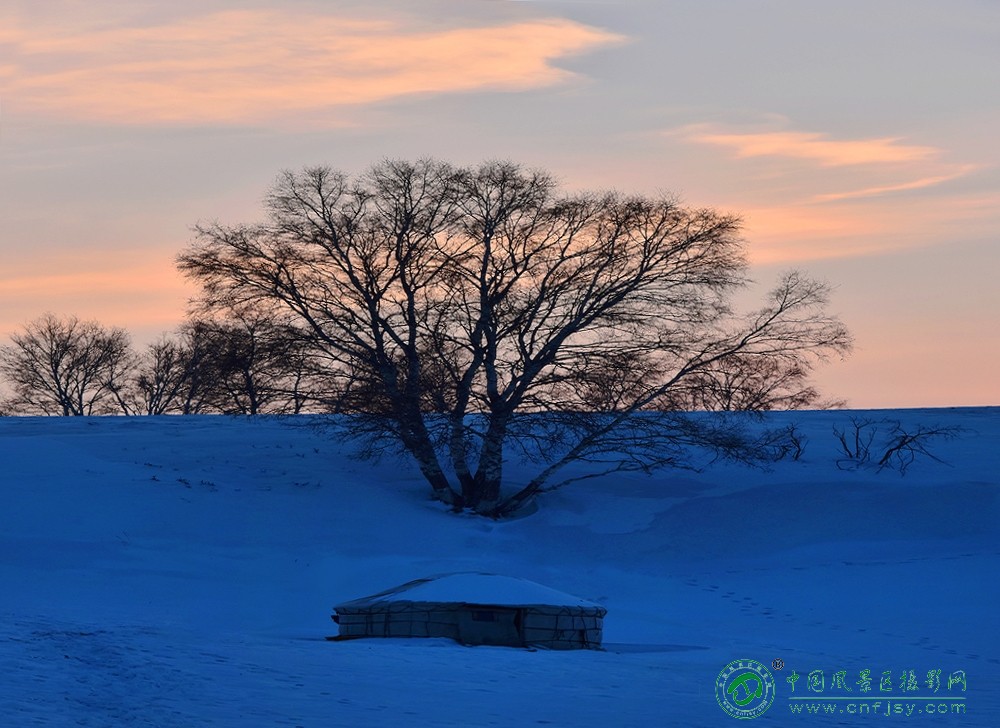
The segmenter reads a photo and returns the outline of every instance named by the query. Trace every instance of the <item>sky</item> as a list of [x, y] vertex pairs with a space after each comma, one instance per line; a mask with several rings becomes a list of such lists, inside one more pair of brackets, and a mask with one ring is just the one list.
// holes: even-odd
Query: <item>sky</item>
[[1000, 5], [990, 0], [843, 0], [824, 3], [795, 0], [444, 0], [353, 2], [347, 0], [151, 1], [6, 0], [0, 8], [0, 341], [46, 311], [126, 327], [140, 346], [180, 323], [197, 289], [175, 272], [174, 258], [190, 241], [197, 222], [245, 223], [261, 218], [261, 198], [279, 171], [324, 163], [354, 174], [382, 158], [438, 157], [461, 165], [506, 158], [553, 172], [567, 190], [604, 189], [679, 196], [686, 205], [713, 207], [742, 216], [754, 287], [745, 300], [753, 304], [787, 268], [799, 268], [834, 285], [833, 307], [856, 335], [855, 353], [818, 371], [816, 381], [826, 395], [857, 407], [1000, 405], [996, 364], [1000, 356], [1000, 288], [994, 280], [1000, 260]]

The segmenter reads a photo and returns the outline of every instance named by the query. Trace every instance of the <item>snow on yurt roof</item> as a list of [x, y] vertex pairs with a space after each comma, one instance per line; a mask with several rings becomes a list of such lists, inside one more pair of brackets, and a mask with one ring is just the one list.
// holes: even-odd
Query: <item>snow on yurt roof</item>
[[431, 576], [415, 580], [373, 595], [343, 603], [336, 608], [365, 607], [381, 604], [422, 602], [475, 604], [501, 606], [522, 606], [545, 605], [567, 606], [604, 609], [597, 604], [536, 583], [526, 579], [479, 572], [461, 572]]

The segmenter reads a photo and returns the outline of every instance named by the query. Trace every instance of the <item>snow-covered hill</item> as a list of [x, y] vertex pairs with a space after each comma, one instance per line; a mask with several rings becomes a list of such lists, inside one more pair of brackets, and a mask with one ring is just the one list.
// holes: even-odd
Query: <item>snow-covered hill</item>
[[[896, 703], [911, 706], [922, 725], [992, 726], [1000, 719], [1000, 586], [1000, 408], [975, 409], [774, 414], [770, 422], [795, 421], [808, 440], [803, 456], [763, 471], [722, 464], [702, 473], [672, 472], [584, 481], [547, 496], [534, 516], [500, 523], [444, 512], [406, 462], [357, 462], [337, 437], [287, 419], [200, 417], [59, 419], [0, 418], [0, 713], [3, 725], [160, 726], [735, 726], [717, 704], [714, 683], [722, 668], [735, 659], [784, 662], [775, 672], [777, 697], [758, 725], [861, 725], [875, 718], [857, 707], [878, 695], [882, 712]], [[523, 577], [606, 606], [605, 651], [563, 653], [463, 646], [437, 640], [364, 640], [331, 644], [330, 606], [423, 576], [454, 571], [484, 571]], [[907, 474], [838, 469], [832, 427], [856, 415], [966, 428], [963, 437], [931, 446], [945, 462], [917, 461]], [[827, 716], [796, 713], [803, 697], [830, 698]], [[808, 674], [823, 670], [823, 691], [807, 691]], [[857, 680], [870, 669], [875, 691], [863, 695]], [[945, 683], [960, 671], [967, 677], [967, 692]], [[925, 682], [935, 669], [944, 677], [936, 694]], [[948, 714], [923, 715], [935, 705], [947, 706]], [[891, 689], [879, 691], [883, 672], [889, 671]], [[834, 685], [841, 670], [853, 691]]]

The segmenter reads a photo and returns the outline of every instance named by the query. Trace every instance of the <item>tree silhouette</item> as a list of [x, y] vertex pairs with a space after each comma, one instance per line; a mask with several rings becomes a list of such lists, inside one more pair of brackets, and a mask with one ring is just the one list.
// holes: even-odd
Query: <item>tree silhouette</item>
[[16, 412], [54, 415], [88, 415], [127, 411], [124, 395], [135, 361], [127, 332], [118, 328], [106, 328], [94, 321], [81, 321], [75, 317], [60, 318], [50, 313], [27, 324], [22, 332], [11, 335], [12, 344], [0, 348], [0, 371], [15, 391], [9, 407]]
[[[816, 394], [803, 381], [815, 362], [850, 349], [850, 336], [840, 321], [826, 312], [828, 288], [794, 271], [784, 276], [763, 307], [745, 317], [733, 314], [730, 294], [747, 283], [738, 219], [712, 210], [685, 208], [672, 199], [605, 193], [560, 194], [551, 175], [500, 161], [466, 169], [425, 160], [381, 162], [356, 179], [325, 167], [282, 173], [266, 198], [267, 221], [257, 225], [200, 225], [194, 243], [178, 258], [180, 270], [203, 285], [202, 304], [210, 310], [277, 305], [294, 318], [296, 330], [355, 393], [353, 431], [367, 438], [370, 451], [393, 442], [412, 455], [437, 498], [455, 507], [499, 518], [526, 506], [539, 493], [578, 477], [687, 463], [692, 444], [741, 458], [762, 457], [768, 448], [720, 419], [688, 416], [683, 409], [721, 404], [717, 383], [725, 373], [725, 402], [732, 408], [759, 409], [814, 401]], [[503, 466], [512, 452], [539, 463], [537, 474], [526, 482], [505, 483]]]

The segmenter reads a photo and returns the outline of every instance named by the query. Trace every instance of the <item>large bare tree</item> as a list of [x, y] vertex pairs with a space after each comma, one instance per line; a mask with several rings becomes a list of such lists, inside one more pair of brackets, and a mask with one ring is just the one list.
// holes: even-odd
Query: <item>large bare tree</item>
[[[848, 351], [851, 337], [838, 319], [826, 312], [828, 288], [793, 271], [785, 276], [759, 311], [737, 317], [729, 305], [731, 294], [747, 283], [738, 218], [708, 209], [687, 208], [668, 198], [602, 193], [560, 194], [551, 175], [502, 161], [466, 169], [427, 160], [381, 162], [355, 179], [325, 167], [282, 173], [266, 198], [267, 220], [256, 225], [202, 225], [192, 245], [179, 256], [179, 268], [202, 285], [204, 307], [221, 309], [280, 304], [353, 395], [355, 431], [394, 441], [412, 455], [437, 498], [454, 507], [496, 517], [507, 515], [567, 480], [613, 471], [685, 464], [692, 445], [704, 445], [737, 457], [760, 453], [760, 445], [718, 419], [683, 414], [690, 407], [759, 409], [814, 401], [816, 394], [803, 380], [815, 362]], [[503, 466], [512, 454], [539, 462], [535, 477], [506, 484]]]
[[124, 398], [135, 362], [128, 333], [120, 328], [106, 328], [93, 321], [81, 321], [75, 317], [61, 318], [49, 313], [27, 324], [22, 331], [11, 335], [11, 344], [0, 348], [0, 372], [14, 391], [9, 408], [17, 413], [57, 415], [85, 415], [127, 412], [128, 405]]

